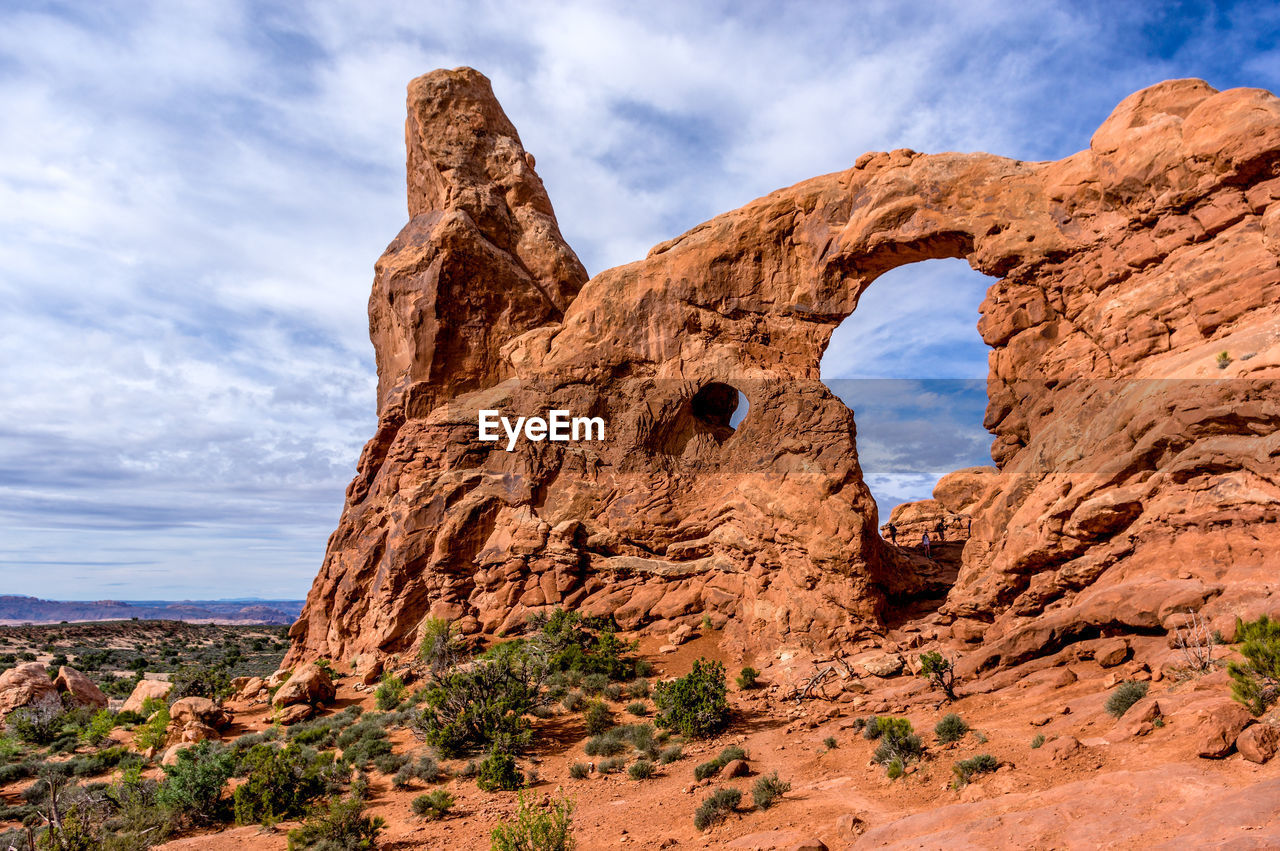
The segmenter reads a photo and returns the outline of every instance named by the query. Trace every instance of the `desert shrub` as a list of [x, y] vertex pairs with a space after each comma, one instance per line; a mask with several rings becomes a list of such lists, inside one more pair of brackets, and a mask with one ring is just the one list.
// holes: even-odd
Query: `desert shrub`
[[1039, 749], [1046, 741], [1044, 734], [1037, 734], [1031, 741], [1030, 747], [1033, 749]]
[[102, 837], [102, 851], [141, 851], [166, 840], [173, 828], [172, 821], [158, 802], [159, 784], [154, 780], [141, 776], [141, 762], [125, 767], [118, 782], [105, 790], [104, 795], [115, 811], [104, 821], [104, 833]]
[[171, 675], [172, 687], [166, 699], [170, 706], [178, 700], [187, 697], [202, 697], [214, 700], [218, 700], [231, 694], [230, 678], [225, 667], [218, 666], [184, 665]]
[[590, 756], [611, 756], [624, 752], [627, 747], [622, 728], [614, 728], [588, 740], [585, 746], [585, 753]]
[[476, 779], [477, 785], [481, 790], [489, 792], [498, 791], [510, 791], [520, 788], [524, 782], [524, 776], [517, 766], [515, 757], [508, 753], [501, 752], [494, 750], [479, 764]]
[[632, 715], [638, 717], [644, 717], [650, 714], [650, 708], [648, 704], [642, 701], [634, 701], [626, 707], [627, 712]]
[[936, 688], [944, 692], [948, 699], [955, 700], [957, 695], [954, 690], [955, 678], [955, 669], [953, 661], [943, 656], [939, 651], [929, 651], [919, 657], [921, 668], [919, 675], [927, 680]]
[[601, 734], [612, 728], [614, 724], [612, 715], [606, 705], [600, 700], [590, 702], [583, 715], [586, 732], [592, 736]]
[[410, 762], [410, 758], [402, 754], [388, 753], [377, 756], [373, 761], [374, 767], [381, 773], [385, 775], [393, 775]]
[[432, 756], [427, 754], [422, 754], [419, 758], [414, 766], [414, 772], [416, 777], [424, 782], [429, 783], [437, 782], [444, 778], [446, 773]]
[[566, 693], [561, 702], [563, 707], [567, 710], [571, 712], [579, 711], [585, 703], [585, 699], [581, 692], [575, 690]]
[[61, 736], [65, 719], [65, 713], [61, 707], [50, 704], [39, 704], [32, 706], [20, 708], [12, 712], [5, 721], [8, 728], [22, 741], [38, 745], [47, 745], [55, 741]]
[[633, 664], [633, 672], [636, 677], [641, 678], [646, 678], [652, 676], [654, 671], [652, 663], [644, 659], [636, 659]]
[[375, 760], [392, 752], [392, 745], [387, 739], [387, 733], [380, 717], [367, 714], [359, 721], [343, 730], [338, 736], [336, 742], [342, 750], [344, 760], [353, 766], [364, 769]]
[[602, 693], [605, 699], [612, 701], [616, 701], [621, 699], [623, 694], [623, 690], [621, 685], [617, 683], [610, 683], [605, 686]]
[[823, 739], [823, 746], [828, 750], [833, 750], [837, 748], [838, 742], [834, 736], [829, 736]]
[[998, 767], [998, 761], [989, 754], [979, 754], [969, 759], [957, 762], [953, 767], [953, 784], [956, 788], [960, 788], [967, 784], [977, 774], [994, 772]]
[[411, 801], [411, 809], [414, 814], [427, 820], [439, 820], [445, 818], [455, 803], [454, 797], [445, 789], [436, 789], [431, 792], [417, 796]]
[[643, 780], [652, 777], [656, 769], [654, 764], [646, 759], [641, 759], [633, 763], [627, 771], [632, 780]]
[[683, 757], [683, 749], [678, 745], [672, 745], [662, 749], [659, 753], [658, 758], [659, 763], [665, 765], [675, 762]]
[[131, 753], [121, 745], [104, 749], [92, 754], [75, 757], [63, 763], [67, 770], [72, 775], [82, 777], [95, 777], [106, 773], [118, 767], [124, 768], [135, 764], [142, 765], [142, 760], [139, 755]]
[[726, 765], [733, 760], [746, 759], [746, 752], [738, 746], [729, 746], [721, 751], [719, 755], [713, 759], [696, 766], [694, 772], [695, 779], [699, 781], [716, 775]]
[[881, 719], [877, 716], [869, 716], [865, 721], [862, 727], [864, 738], [868, 740], [873, 741], [880, 737], [881, 733], [880, 722]]
[[694, 661], [690, 674], [668, 683], [658, 683], [654, 693], [654, 702], [658, 712], [656, 719], [659, 726], [676, 730], [688, 738], [705, 738], [721, 730], [728, 722], [727, 691], [723, 664], [702, 659]]
[[301, 851], [306, 848], [318, 851], [359, 851], [376, 848], [376, 836], [386, 824], [381, 817], [364, 815], [365, 803], [361, 798], [353, 797], [334, 799], [327, 804], [314, 810], [301, 827], [290, 831], [288, 835], [288, 851]]
[[904, 769], [906, 764], [919, 758], [923, 750], [920, 738], [915, 733], [909, 720], [905, 718], [879, 718], [877, 725], [880, 731], [879, 742], [873, 756], [873, 761], [891, 768], [895, 762]]
[[1228, 668], [1232, 681], [1233, 698], [1245, 705], [1255, 717], [1263, 714], [1280, 696], [1280, 621], [1273, 621], [1265, 615], [1255, 621], [1245, 623], [1237, 618], [1236, 637], [1240, 644], [1239, 651], [1244, 658], [1244, 662], [1230, 662]]
[[162, 703], [160, 707], [151, 714], [148, 720], [134, 730], [134, 744], [138, 749], [143, 750], [154, 748], [158, 750], [163, 748], [167, 741], [167, 730], [170, 719], [169, 708]]
[[235, 789], [233, 802], [235, 821], [240, 824], [258, 823], [270, 827], [280, 821], [303, 815], [306, 805], [326, 791], [318, 767], [304, 752], [301, 746], [295, 743], [280, 749], [268, 744], [259, 744], [249, 750], [240, 762], [239, 768], [246, 775], [246, 781]]
[[441, 618], [429, 617], [423, 621], [419, 631], [419, 640], [418, 659], [434, 672], [440, 672], [452, 667], [466, 657], [465, 645], [450, 622]]
[[1149, 687], [1148, 683], [1143, 681], [1124, 681], [1117, 686], [1107, 698], [1104, 709], [1111, 715], [1118, 718], [1122, 716], [1136, 703], [1146, 696]]
[[520, 794], [517, 801], [517, 811], [511, 820], [504, 820], [491, 832], [491, 851], [571, 851], [576, 847], [572, 832], [573, 802], [563, 797], [551, 800], [544, 806], [537, 805]]
[[542, 683], [548, 673], [543, 659], [515, 641], [494, 648], [466, 670], [453, 669], [436, 676], [426, 688], [423, 706], [409, 724], [446, 757], [456, 757], [479, 749], [496, 747], [507, 752], [520, 752], [531, 738], [528, 724], [523, 717], [539, 699]]
[[969, 731], [969, 726], [958, 714], [948, 713], [935, 726], [934, 730], [938, 743], [948, 743], [958, 741]]
[[649, 681], [645, 679], [636, 679], [627, 685], [625, 690], [628, 697], [639, 699], [644, 699], [649, 697], [651, 693], [651, 687]]
[[101, 709], [95, 713], [86, 725], [82, 727], [78, 735], [80, 743], [94, 748], [106, 741], [115, 725], [115, 715], [107, 709]]
[[777, 773], [773, 773], [759, 777], [753, 787], [752, 793], [754, 805], [761, 809], [769, 809], [785, 793], [791, 789], [791, 783], [779, 779]]
[[602, 774], [611, 774], [619, 771], [626, 766], [626, 758], [619, 756], [615, 756], [601, 761], [597, 766], [597, 770]]
[[195, 824], [207, 824], [225, 819], [226, 808], [222, 794], [234, 769], [233, 757], [229, 752], [208, 740], [178, 752], [176, 765], [163, 767], [166, 778], [159, 788], [157, 798], [159, 803]]
[[760, 672], [749, 665], [742, 668], [736, 680], [739, 689], [746, 690], [751, 689], [756, 687]]
[[610, 683], [606, 674], [596, 673], [598, 674], [590, 674], [582, 677], [581, 686], [583, 692], [589, 695], [600, 695]]
[[594, 693], [602, 691], [610, 680], [621, 680], [636, 675], [637, 662], [631, 655], [638, 645], [621, 641], [616, 634], [616, 627], [610, 620], [586, 618], [576, 612], [555, 609], [549, 614], [538, 613], [531, 618], [529, 624], [534, 634], [530, 640], [545, 654], [552, 671], [573, 672], [586, 676], [597, 675], [590, 686], [584, 685]]
[[585, 779], [589, 776], [590, 770], [588, 765], [579, 762], [570, 766], [569, 775], [574, 779]]
[[702, 801], [695, 812], [694, 824], [697, 830], [704, 831], [717, 824], [726, 820], [729, 814], [733, 812], [741, 801], [741, 791], [732, 787], [725, 787], [716, 790]]
[[375, 699], [378, 709], [382, 711], [392, 711], [399, 707], [404, 698], [405, 685], [402, 679], [388, 672], [382, 675], [381, 681], [375, 692]]

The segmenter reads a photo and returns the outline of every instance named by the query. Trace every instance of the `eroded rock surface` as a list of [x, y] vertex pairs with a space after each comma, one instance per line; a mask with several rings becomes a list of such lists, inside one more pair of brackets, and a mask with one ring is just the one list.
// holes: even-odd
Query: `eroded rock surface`
[[[987, 416], [996, 467], [940, 482], [937, 503], [973, 522], [943, 615], [982, 625], [983, 646], [965, 659], [967, 671], [1006, 666], [1100, 634], [1161, 631], [1182, 612], [1267, 605], [1280, 492], [1277, 481], [1280, 265], [1280, 100], [1260, 89], [1215, 90], [1200, 80], [1168, 81], [1126, 98], [1082, 152], [1056, 162], [1027, 163], [986, 154], [871, 153], [848, 169], [782, 189], [653, 248], [646, 258], [589, 279], [561, 237], [535, 166], [480, 73], [463, 69], [430, 73], [409, 85], [409, 223], [377, 263], [369, 317], [379, 372], [378, 429], [366, 447], [285, 663], [405, 652], [426, 615], [449, 618], [466, 633], [510, 631], [539, 609], [563, 605], [659, 633], [709, 614], [732, 650], [771, 650], [782, 645], [832, 646], [876, 630], [896, 597], [926, 590], [919, 559], [885, 543], [858, 463], [853, 413], [819, 381], [819, 362], [831, 334], [881, 273], [921, 259], [960, 257], [993, 278], [977, 329], [992, 349]], [[477, 441], [477, 411], [529, 416], [560, 408], [608, 423], [604, 441], [489, 443]], [[732, 426], [739, 392], [750, 402], [746, 418]]]

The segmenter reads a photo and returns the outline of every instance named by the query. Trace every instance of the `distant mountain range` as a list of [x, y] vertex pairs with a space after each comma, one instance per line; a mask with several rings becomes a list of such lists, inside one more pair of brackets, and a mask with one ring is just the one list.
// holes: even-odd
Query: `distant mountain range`
[[97, 601], [55, 601], [16, 595], [0, 595], [0, 624], [31, 624], [135, 619], [146, 620], [163, 619], [200, 623], [288, 625], [300, 615], [304, 600], [263, 600], [248, 598], [224, 600], [142, 601], [101, 600]]

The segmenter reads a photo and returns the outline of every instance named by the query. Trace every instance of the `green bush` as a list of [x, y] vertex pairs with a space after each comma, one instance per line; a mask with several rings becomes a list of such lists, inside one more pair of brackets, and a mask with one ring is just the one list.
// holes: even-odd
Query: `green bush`
[[768, 775], [764, 775], [758, 778], [753, 788], [753, 801], [756, 807], [763, 810], [768, 809], [785, 793], [791, 789], [791, 783], [779, 779], [777, 773], [774, 772]]
[[919, 759], [923, 750], [920, 738], [915, 733], [909, 720], [905, 718], [878, 718], [879, 742], [873, 756], [874, 761], [892, 770], [896, 763], [898, 770], [891, 773], [900, 775], [908, 763]]
[[1117, 718], [1123, 716], [1130, 708], [1147, 694], [1149, 686], [1147, 682], [1141, 681], [1124, 681], [1115, 688], [1107, 699], [1104, 708], [1108, 713]]
[[823, 741], [824, 747], [828, 750], [833, 750], [837, 748], [838, 744], [837, 739], [833, 736], [827, 736]]
[[531, 735], [524, 715], [533, 708], [547, 672], [542, 661], [516, 641], [499, 646], [465, 670], [452, 669], [435, 677], [425, 689], [424, 705], [411, 723], [429, 743], [437, 747], [445, 757], [457, 757], [481, 749], [497, 748], [510, 752], [518, 752], [526, 746]]
[[731, 761], [746, 759], [746, 753], [740, 746], [729, 746], [721, 751], [719, 755], [713, 759], [696, 766], [694, 771], [695, 779], [700, 781], [718, 774], [721, 769]]
[[863, 723], [862, 728], [864, 738], [868, 740], [873, 741], [880, 737], [881, 733], [880, 722], [880, 718], [876, 716], [869, 716]]
[[508, 753], [493, 751], [479, 764], [476, 778], [477, 786], [482, 790], [487, 792], [516, 790], [524, 784], [524, 777], [518, 768], [515, 757]]
[[109, 709], [101, 709], [96, 712], [89, 721], [81, 730], [78, 737], [81, 744], [92, 747], [96, 747], [107, 740], [115, 726], [115, 716]]
[[935, 687], [943, 691], [947, 698], [951, 700], [956, 700], [956, 694], [954, 689], [955, 679], [955, 667], [953, 661], [945, 657], [937, 651], [930, 651], [920, 655], [919, 660], [921, 665], [920, 676], [926, 679]]
[[1046, 742], [1045, 736], [1041, 734], [1037, 734], [1032, 740], [1030, 745], [1032, 749], [1038, 749]]
[[581, 692], [575, 690], [566, 693], [562, 700], [562, 705], [567, 711], [574, 712], [579, 711], [584, 705], [585, 699]]
[[1229, 663], [1228, 670], [1232, 680], [1232, 696], [1247, 707], [1253, 715], [1260, 716], [1280, 698], [1280, 621], [1272, 621], [1265, 615], [1256, 621], [1246, 623], [1237, 618], [1236, 631], [1237, 641], [1241, 642], [1239, 650], [1245, 661]]
[[579, 613], [556, 608], [548, 615], [539, 613], [530, 619], [530, 627], [535, 633], [532, 639], [546, 654], [550, 670], [577, 673], [585, 676], [596, 675], [590, 685], [584, 684], [593, 694], [602, 691], [610, 680], [622, 680], [636, 675], [638, 662], [630, 655], [639, 645], [624, 642], [617, 638], [615, 624], [608, 620], [583, 618]]
[[627, 745], [622, 728], [614, 728], [604, 733], [595, 736], [588, 740], [585, 746], [585, 751], [588, 756], [612, 756], [626, 751]]
[[229, 752], [209, 741], [204, 741], [178, 752], [176, 764], [162, 767], [166, 777], [157, 792], [157, 802], [196, 824], [207, 824], [225, 820], [227, 806], [221, 796], [234, 770], [234, 760]]
[[650, 714], [650, 708], [648, 704], [642, 701], [634, 701], [626, 707], [628, 713], [637, 717], [644, 717]]
[[443, 789], [437, 789], [429, 793], [420, 795], [414, 798], [411, 804], [411, 809], [414, 814], [427, 820], [439, 820], [445, 818], [455, 803], [454, 797], [447, 791]]
[[658, 756], [658, 760], [660, 764], [666, 765], [677, 761], [683, 757], [683, 749], [678, 745], [671, 745], [661, 750]]
[[643, 780], [652, 777], [656, 769], [654, 763], [644, 759], [640, 759], [631, 765], [628, 771], [629, 776], [634, 780]]
[[697, 830], [704, 831], [717, 824], [726, 820], [729, 814], [733, 812], [741, 801], [741, 791], [732, 787], [726, 787], [718, 789], [702, 801], [695, 812], [694, 824]]
[[739, 689], [746, 690], [755, 688], [760, 674], [759, 671], [750, 666], [747, 666], [742, 668], [736, 680]]
[[588, 765], [579, 762], [571, 765], [569, 772], [572, 779], [585, 779], [589, 776], [590, 770]]
[[608, 708], [602, 701], [597, 700], [589, 703], [583, 715], [586, 732], [592, 736], [602, 734], [614, 726], [613, 718]]
[[637, 699], [645, 699], [649, 697], [651, 693], [651, 687], [649, 681], [645, 679], [636, 679], [627, 685], [626, 690], [626, 696]]
[[170, 678], [172, 686], [166, 698], [169, 705], [184, 697], [202, 697], [214, 700], [219, 700], [231, 694], [230, 678], [226, 668], [218, 666], [184, 665], [172, 674]]
[[998, 761], [989, 754], [981, 754], [954, 764], [953, 769], [954, 778], [953, 783], [954, 788], [960, 788], [967, 784], [977, 774], [994, 772], [998, 767]]
[[307, 848], [316, 851], [363, 851], [376, 848], [377, 835], [386, 824], [381, 817], [371, 817], [364, 814], [365, 803], [361, 798], [354, 797], [333, 799], [327, 806], [315, 809], [302, 826], [288, 833], [288, 851], [302, 851]]
[[245, 782], [237, 787], [233, 795], [234, 816], [238, 824], [258, 823], [270, 827], [281, 821], [303, 815], [307, 805], [325, 791], [318, 767], [303, 751], [300, 745], [294, 743], [282, 748], [267, 744], [258, 744], [248, 750], [240, 761], [238, 768], [246, 777]]
[[47, 745], [61, 737], [66, 718], [62, 707], [49, 704], [38, 704], [14, 710], [5, 720], [7, 727], [21, 740], [30, 744]]
[[576, 847], [572, 832], [573, 802], [565, 798], [552, 799], [544, 806], [538, 806], [521, 794], [518, 798], [516, 812], [512, 820], [504, 820], [491, 832], [491, 851], [571, 851]]
[[581, 687], [584, 693], [591, 695], [598, 695], [602, 693], [610, 683], [607, 675], [600, 673], [585, 675], [581, 681]]
[[948, 743], [960, 740], [970, 729], [967, 723], [956, 713], [948, 713], [935, 726], [935, 733], [938, 743]]
[[602, 774], [611, 774], [621, 770], [626, 764], [626, 758], [619, 756], [615, 756], [601, 761], [597, 766], [597, 770]]
[[402, 679], [386, 671], [382, 676], [381, 681], [375, 692], [375, 700], [378, 709], [382, 711], [392, 711], [399, 707], [404, 698], [405, 685]]
[[149, 715], [148, 720], [134, 730], [134, 743], [137, 748], [144, 751], [153, 748], [160, 750], [165, 746], [168, 734], [167, 730], [170, 719], [169, 707], [162, 703], [159, 708]]
[[687, 738], [706, 738], [726, 727], [728, 719], [727, 691], [724, 667], [721, 663], [699, 659], [694, 662], [690, 674], [668, 683], [658, 683], [654, 693], [654, 702], [658, 712], [656, 719], [659, 726], [678, 731]]

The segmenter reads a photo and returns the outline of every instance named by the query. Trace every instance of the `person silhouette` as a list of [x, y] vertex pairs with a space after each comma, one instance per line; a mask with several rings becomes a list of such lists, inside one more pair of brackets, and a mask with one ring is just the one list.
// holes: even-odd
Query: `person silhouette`
[[896, 536], [897, 532], [896, 526], [891, 522], [887, 525], [887, 529], [891, 543], [895, 546], [897, 546]]
[[922, 533], [921, 546], [926, 558], [931, 558], [930, 539], [927, 531]]

